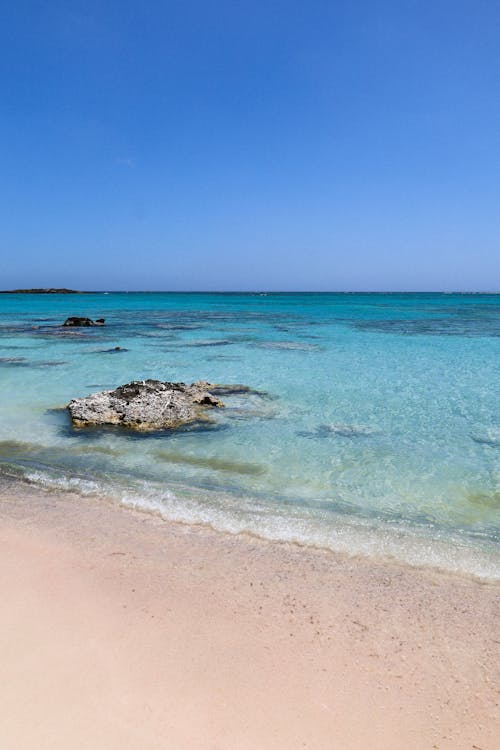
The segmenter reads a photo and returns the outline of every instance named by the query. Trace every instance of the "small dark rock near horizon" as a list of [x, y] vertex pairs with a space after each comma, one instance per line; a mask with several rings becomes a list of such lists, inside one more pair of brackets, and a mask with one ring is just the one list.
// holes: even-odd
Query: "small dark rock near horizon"
[[94, 321], [87, 317], [82, 317], [72, 316], [67, 318], [63, 325], [65, 327], [90, 327], [95, 326], [104, 325], [106, 319], [102, 318], [97, 319]]
[[81, 294], [85, 293], [80, 291], [64, 288], [34, 288], [30, 289], [26, 289], [4, 290], [0, 291], [0, 293], [11, 294]]

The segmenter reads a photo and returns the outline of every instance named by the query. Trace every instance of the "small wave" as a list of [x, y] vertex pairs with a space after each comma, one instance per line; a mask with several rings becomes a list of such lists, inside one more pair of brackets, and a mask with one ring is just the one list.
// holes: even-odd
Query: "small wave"
[[24, 475], [27, 481], [41, 486], [48, 489], [54, 489], [72, 492], [76, 492], [84, 496], [103, 494], [102, 486], [96, 481], [74, 476], [51, 476], [47, 473], [40, 471], [29, 471]]
[[486, 548], [472, 544], [458, 534], [443, 535], [430, 529], [415, 528], [403, 523], [389, 523], [332, 514], [328, 519], [319, 518], [302, 506], [287, 507], [285, 512], [280, 507], [265, 503], [255, 498], [238, 497], [213, 491], [179, 487], [174, 490], [144, 482], [137, 482], [133, 487], [101, 482], [84, 477], [55, 475], [39, 471], [31, 471], [24, 475], [25, 479], [48, 489], [75, 492], [85, 496], [104, 497], [131, 508], [158, 515], [166, 520], [193, 525], [205, 525], [221, 532], [233, 534], [249, 534], [269, 541], [295, 543], [301, 546], [325, 549], [352, 557], [359, 556], [464, 574], [491, 581], [500, 580], [500, 565], [498, 556]]

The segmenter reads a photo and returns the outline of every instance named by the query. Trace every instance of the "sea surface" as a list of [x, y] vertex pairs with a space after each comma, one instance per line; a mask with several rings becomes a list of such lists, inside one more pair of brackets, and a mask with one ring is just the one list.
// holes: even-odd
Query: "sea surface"
[[[500, 578], [500, 425], [499, 402], [500, 338], [500, 295], [428, 294], [295, 294], [99, 293], [80, 295], [0, 295], [0, 483], [19, 479], [99, 497], [104, 496], [178, 521], [207, 524], [230, 533], [249, 532], [263, 537], [325, 547], [355, 555], [373, 555], [491, 578]], [[179, 430], [137, 435], [122, 428], [73, 429], [64, 407], [70, 399], [142, 378], [190, 382], [201, 379], [217, 383], [242, 383], [255, 390], [250, 394], [225, 397], [226, 409], [210, 411], [211, 422]], [[71, 314], [107, 319], [104, 327], [68, 329], [60, 325]]]

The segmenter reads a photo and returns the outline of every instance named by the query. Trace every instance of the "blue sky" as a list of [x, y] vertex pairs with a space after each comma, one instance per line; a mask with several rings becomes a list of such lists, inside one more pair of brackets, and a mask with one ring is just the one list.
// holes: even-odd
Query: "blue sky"
[[22, 2], [4, 3], [0, 16], [0, 254], [0, 287], [64, 285], [83, 289], [488, 290], [500, 288], [500, 124], [499, 3], [478, 0], [301, 2], [276, 0], [105, 2]]

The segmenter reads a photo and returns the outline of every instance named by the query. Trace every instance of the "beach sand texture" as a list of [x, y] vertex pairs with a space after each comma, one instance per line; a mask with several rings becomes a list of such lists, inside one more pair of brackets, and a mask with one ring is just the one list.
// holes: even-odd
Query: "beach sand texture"
[[4, 750], [147, 750], [157, 748], [219, 750], [273, 749], [412, 750], [495, 750], [500, 732], [499, 689], [498, 585], [458, 576], [253, 539], [182, 525], [81, 497], [46, 492], [28, 487], [23, 493], [3, 494], [0, 507], [2, 616], [1, 620], [0, 747]]

